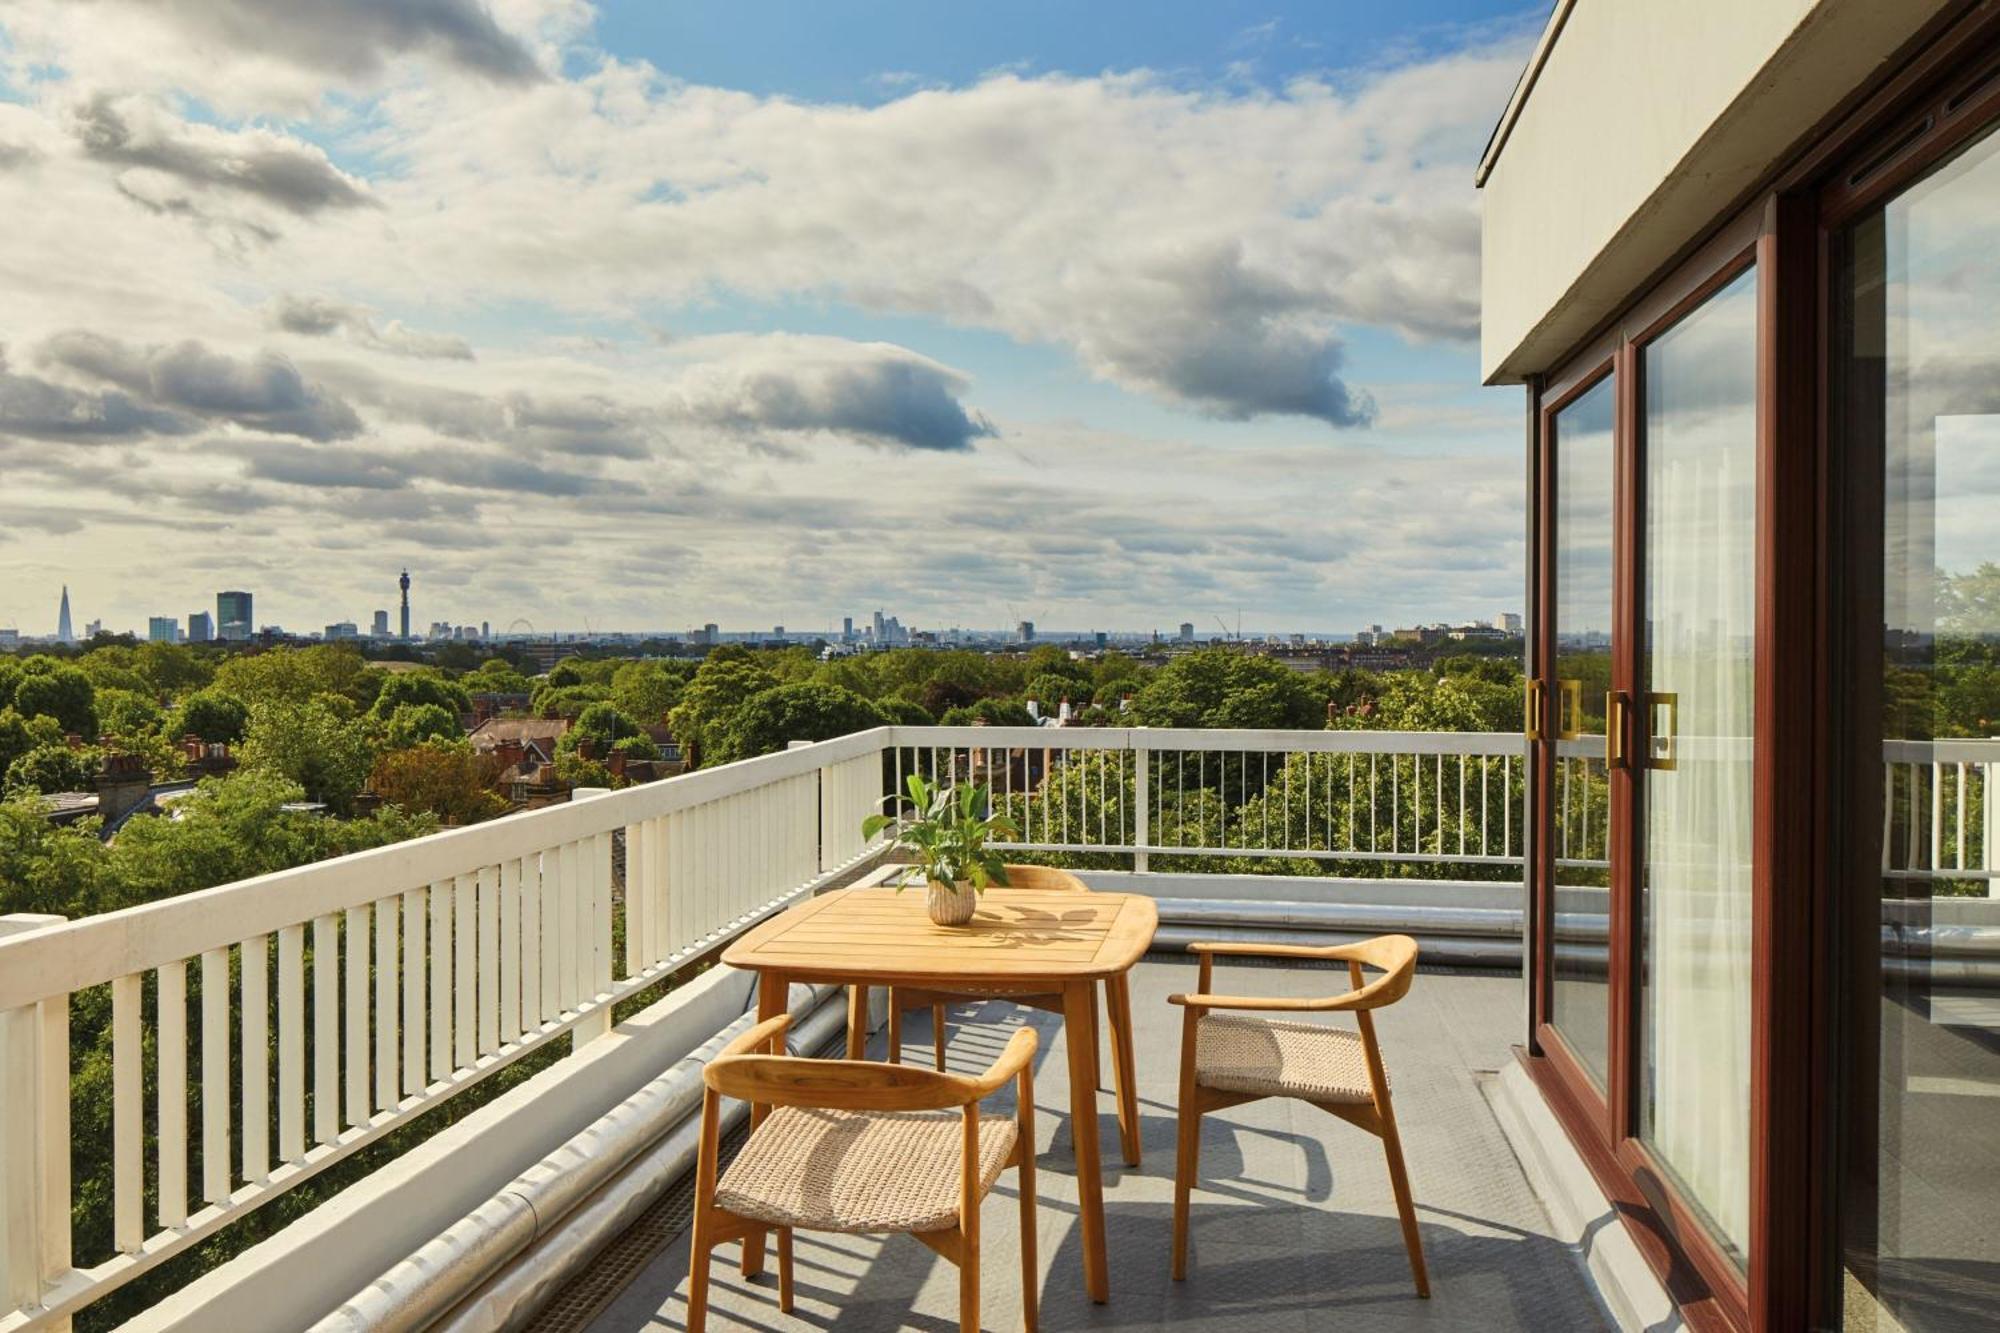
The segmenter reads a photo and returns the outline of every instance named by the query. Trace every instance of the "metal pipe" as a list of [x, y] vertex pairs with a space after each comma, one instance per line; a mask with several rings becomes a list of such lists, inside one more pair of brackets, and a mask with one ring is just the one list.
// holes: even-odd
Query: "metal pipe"
[[[411, 1333], [437, 1326], [494, 1329], [512, 1326], [532, 1313], [533, 1306], [515, 1306], [490, 1296], [468, 1304], [467, 1297], [506, 1273], [524, 1253], [554, 1239], [574, 1214], [584, 1211], [596, 1236], [611, 1220], [628, 1221], [676, 1178], [677, 1172], [634, 1172], [630, 1168], [690, 1124], [702, 1098], [701, 1068], [733, 1037], [753, 1024], [747, 1013], [466, 1216], [388, 1271], [312, 1327], [314, 1333]], [[834, 1002], [844, 991], [817, 987], [791, 1009], [799, 1023], [793, 1043], [808, 1050], [830, 1039], [844, 1025], [844, 1005]], [[633, 1182], [620, 1207], [586, 1208], [605, 1187], [624, 1179]], [[572, 1265], [587, 1261], [596, 1248], [585, 1243], [566, 1250]], [[512, 1284], [519, 1298], [530, 1298], [545, 1288], [540, 1282]]]

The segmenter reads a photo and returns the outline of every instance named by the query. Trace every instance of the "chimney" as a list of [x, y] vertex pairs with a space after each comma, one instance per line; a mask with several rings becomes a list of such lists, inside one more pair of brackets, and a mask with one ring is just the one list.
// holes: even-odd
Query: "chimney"
[[112, 753], [105, 756], [102, 769], [94, 779], [99, 798], [98, 813], [107, 823], [117, 820], [144, 801], [152, 783], [152, 774], [144, 765], [140, 755]]

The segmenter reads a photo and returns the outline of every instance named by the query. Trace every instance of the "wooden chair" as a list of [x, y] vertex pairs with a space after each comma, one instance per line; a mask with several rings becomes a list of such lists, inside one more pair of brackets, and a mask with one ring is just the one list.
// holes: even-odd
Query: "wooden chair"
[[[706, 1327], [711, 1251], [719, 1244], [740, 1238], [745, 1276], [762, 1272], [765, 1232], [777, 1232], [780, 1310], [793, 1309], [793, 1229], [845, 1233], [909, 1233], [961, 1268], [960, 1320], [963, 1333], [979, 1329], [980, 1204], [1006, 1166], [1018, 1167], [1024, 1321], [1030, 1333], [1037, 1324], [1032, 1058], [1038, 1042], [1032, 1029], [1018, 1030], [988, 1071], [974, 1078], [870, 1062], [800, 1059], [782, 1055], [789, 1015], [778, 1015], [740, 1036], [705, 1068], [686, 1328], [697, 1333]], [[718, 1174], [719, 1100], [724, 1095], [751, 1102], [755, 1128], [727, 1171]], [[978, 1102], [1016, 1080], [1017, 1118], [982, 1119]]]
[[[935, 1068], [942, 1072], [946, 1066], [946, 1006], [998, 998], [1061, 1016], [1065, 1010], [1061, 993], [996, 986], [990, 988], [943, 991], [890, 986], [888, 1000], [888, 1047], [890, 1061], [901, 1064], [903, 1052], [903, 1014], [928, 1008], [931, 1016]], [[1114, 1083], [1123, 1155], [1127, 1166], [1139, 1166], [1142, 1160], [1136, 1102], [1136, 1060], [1130, 1014], [1129, 979], [1123, 975], [1106, 979], [1104, 1007], [1110, 1022]], [[1090, 892], [1089, 886], [1071, 872], [1055, 868], [1029, 865], [1007, 865], [1008, 888], [1057, 892]], [[867, 1001], [863, 988], [850, 988], [850, 1034], [866, 1030], [858, 1007]], [[1100, 1062], [1093, 1051], [1091, 1066], [1098, 1069]], [[851, 1044], [850, 1058], [859, 1058]]]
[[[1185, 1278], [1190, 1194], [1197, 1174], [1201, 1117], [1206, 1113], [1271, 1096], [1302, 1099], [1381, 1138], [1418, 1296], [1429, 1297], [1427, 1271], [1385, 1073], [1371, 1013], [1404, 997], [1412, 983], [1418, 950], [1414, 939], [1396, 934], [1345, 945], [1317, 947], [1239, 943], [1197, 943], [1187, 946], [1200, 957], [1198, 993], [1172, 995], [1170, 1002], [1184, 1007], [1178, 1118], [1178, 1143], [1173, 1220], [1172, 1277]], [[1331, 997], [1254, 997], [1211, 993], [1214, 959], [1218, 954], [1347, 961], [1351, 990]], [[1279, 1017], [1247, 1016], [1216, 1011], [1257, 1011], [1280, 1014], [1355, 1013], [1357, 1031]], [[1364, 984], [1363, 964], [1381, 973]]]

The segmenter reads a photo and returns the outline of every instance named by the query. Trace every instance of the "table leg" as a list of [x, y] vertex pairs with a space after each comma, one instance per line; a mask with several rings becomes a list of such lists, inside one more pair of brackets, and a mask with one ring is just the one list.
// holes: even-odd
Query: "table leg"
[[864, 1058], [868, 1024], [868, 1010], [870, 999], [870, 989], [865, 986], [850, 986], [849, 991], [845, 1057], [850, 1060], [860, 1060]]
[[1109, 1296], [1099, 1134], [1096, 1103], [1095, 981], [1086, 979], [1067, 983], [1064, 988], [1064, 1014], [1071, 1097], [1071, 1130], [1075, 1154], [1086, 1288], [1093, 1302], [1104, 1303]]
[[1132, 1167], [1140, 1167], [1142, 1156], [1140, 1126], [1136, 1090], [1136, 1065], [1130, 1006], [1129, 974], [1120, 974], [1106, 979], [1118, 1121], [1125, 1165]]
[[[789, 996], [789, 980], [783, 973], [768, 970], [759, 973], [758, 994], [758, 1021], [762, 1022], [787, 1011]], [[755, 1277], [763, 1272], [765, 1256], [765, 1232], [761, 1229], [746, 1234], [743, 1239], [740, 1271], [744, 1277]], [[751, 1120], [753, 1129], [769, 1115], [769, 1106], [752, 1103]]]

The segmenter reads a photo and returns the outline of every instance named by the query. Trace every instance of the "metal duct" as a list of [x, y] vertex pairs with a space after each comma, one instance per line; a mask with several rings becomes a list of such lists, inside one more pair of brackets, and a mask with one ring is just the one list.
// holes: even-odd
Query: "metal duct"
[[[377, 1279], [313, 1327], [313, 1333], [418, 1333], [452, 1314], [451, 1327], [496, 1329], [506, 1327], [516, 1308], [526, 1317], [534, 1307], [511, 1307], [486, 1299], [464, 1312], [468, 1322], [458, 1320], [453, 1308], [536, 1244], [549, 1238], [608, 1182], [641, 1176], [627, 1169], [698, 1113], [702, 1094], [701, 1068], [733, 1037], [752, 1025], [754, 1015], [745, 1014], [465, 1217]], [[791, 1009], [799, 1025], [793, 1040], [800, 1049], [813, 1049], [844, 1027], [844, 1004], [828, 1002], [844, 992], [817, 987]], [[675, 1175], [646, 1172], [632, 1192], [665, 1189]], [[580, 1264], [595, 1252], [595, 1246], [583, 1244], [569, 1251]], [[621, 1221], [630, 1221], [625, 1209], [616, 1210]]]

